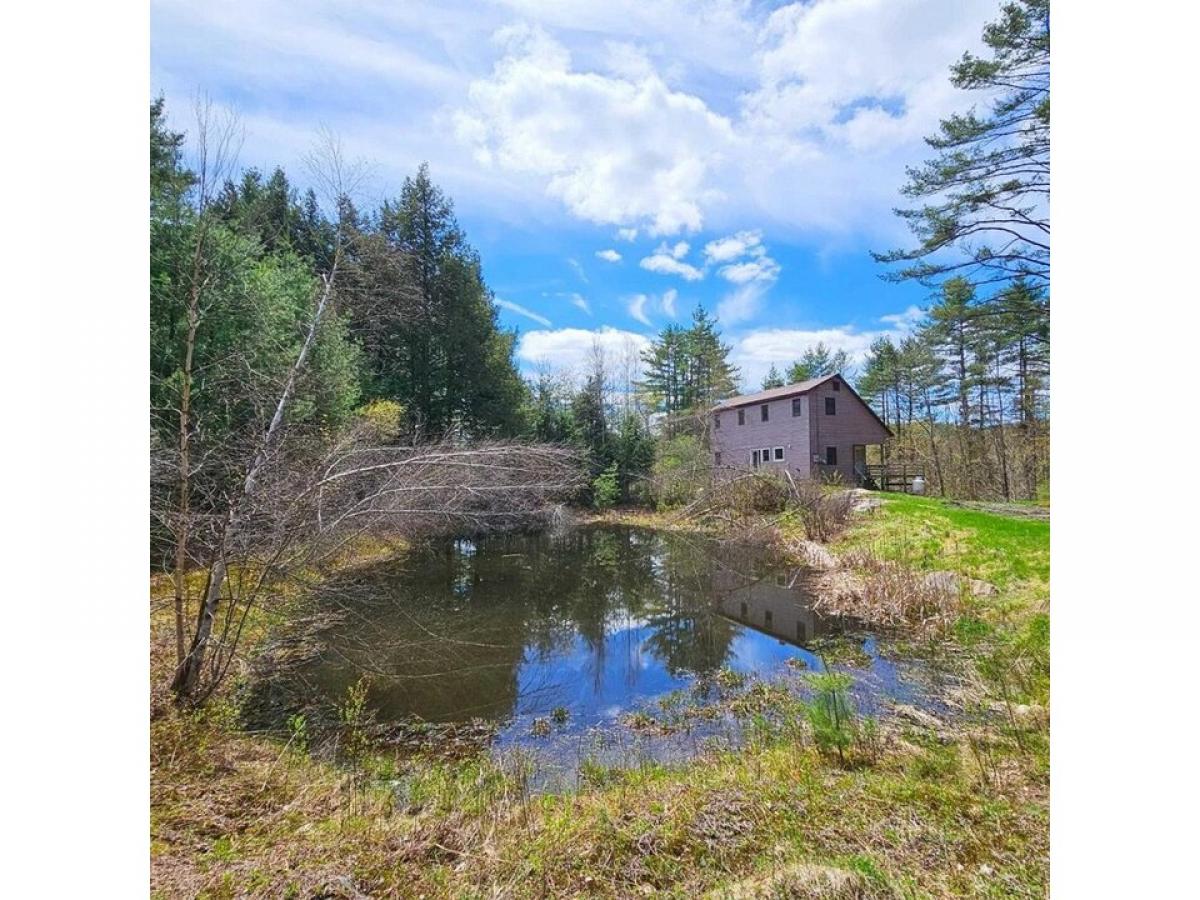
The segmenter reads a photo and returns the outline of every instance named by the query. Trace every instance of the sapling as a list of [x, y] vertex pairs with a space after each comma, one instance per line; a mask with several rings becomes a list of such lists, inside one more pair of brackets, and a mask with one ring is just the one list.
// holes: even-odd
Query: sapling
[[849, 676], [840, 673], [825, 672], [808, 676], [807, 680], [813, 692], [813, 698], [806, 704], [805, 713], [813, 732], [814, 741], [821, 751], [827, 753], [835, 750], [841, 764], [845, 764], [845, 752], [853, 743], [857, 734], [857, 723], [856, 712], [848, 690], [852, 682]]

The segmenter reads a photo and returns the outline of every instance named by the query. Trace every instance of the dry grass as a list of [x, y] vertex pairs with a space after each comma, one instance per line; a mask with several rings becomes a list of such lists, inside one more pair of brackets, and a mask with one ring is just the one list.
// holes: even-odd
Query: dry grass
[[825, 614], [851, 617], [861, 622], [888, 629], [902, 629], [924, 638], [946, 634], [966, 609], [960, 585], [941, 579], [932, 579], [899, 563], [881, 559], [868, 552], [859, 550], [842, 555], [837, 568], [826, 571], [819, 578], [819, 589], [814, 609]]

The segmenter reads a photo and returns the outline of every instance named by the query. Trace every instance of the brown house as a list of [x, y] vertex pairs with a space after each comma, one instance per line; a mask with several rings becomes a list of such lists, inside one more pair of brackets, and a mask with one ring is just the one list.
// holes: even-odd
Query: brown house
[[784, 468], [800, 479], [838, 477], [846, 484], [860, 484], [866, 474], [867, 446], [880, 445], [893, 433], [839, 373], [825, 377], [727, 399], [712, 410], [711, 439], [714, 466], [756, 468], [762, 466]]

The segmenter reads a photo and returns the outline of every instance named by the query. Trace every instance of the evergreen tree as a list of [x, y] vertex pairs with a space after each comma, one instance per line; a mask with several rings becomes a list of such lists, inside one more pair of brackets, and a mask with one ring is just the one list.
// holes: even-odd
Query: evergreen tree
[[942, 285], [942, 297], [929, 311], [930, 324], [927, 337], [946, 359], [956, 399], [960, 426], [965, 427], [971, 423], [971, 391], [975, 372], [973, 352], [978, 346], [978, 332], [975, 323], [978, 311], [974, 308], [975, 292], [973, 286], [964, 278], [955, 276]]
[[762, 383], [762, 388], [766, 390], [785, 386], [784, 378], [773, 362], [768, 372]]
[[720, 401], [736, 394], [738, 370], [727, 361], [732, 346], [722, 342], [715, 320], [700, 306], [693, 312], [692, 325], [684, 332], [685, 386], [682, 402], [684, 410], [707, 409]]
[[790, 366], [787, 375], [788, 383], [793, 384], [838, 373], [845, 373], [849, 368], [849, 357], [845, 350], [832, 351], [821, 341], [816, 346], [807, 348], [801, 358]]
[[939, 156], [909, 171], [904, 196], [924, 202], [920, 207], [897, 210], [919, 240], [915, 248], [874, 255], [879, 262], [906, 264], [888, 276], [892, 280], [917, 279], [928, 285], [947, 275], [959, 274], [976, 284], [1003, 283], [1023, 277], [1041, 285], [1049, 281], [1050, 103], [1050, 61], [1049, 0], [1011, 0], [1002, 7], [1000, 18], [984, 27], [983, 39], [990, 51], [990, 59], [967, 53], [952, 67], [952, 85], [992, 96], [989, 113], [979, 116], [973, 111], [941, 121], [939, 134], [926, 140]]
[[[363, 243], [358, 283], [370, 282], [371, 302], [355, 316], [354, 331], [371, 345], [372, 369], [369, 388], [371, 396], [394, 399], [403, 404], [411, 420], [432, 435], [456, 426], [473, 433], [515, 433], [519, 428], [525, 388], [512, 362], [516, 336], [500, 330], [493, 298], [483, 279], [481, 262], [457, 223], [451, 201], [432, 182], [425, 164], [414, 178], [405, 179], [399, 199], [383, 203], [373, 227], [381, 240]], [[369, 271], [371, 259], [385, 268], [377, 277]]]

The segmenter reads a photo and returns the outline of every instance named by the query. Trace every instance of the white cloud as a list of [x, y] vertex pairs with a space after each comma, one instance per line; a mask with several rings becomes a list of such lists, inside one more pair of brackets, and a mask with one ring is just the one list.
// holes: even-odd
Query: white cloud
[[759, 385], [772, 364], [782, 369], [799, 358], [807, 348], [823, 343], [832, 351], [844, 350], [855, 367], [862, 365], [873, 341], [886, 336], [897, 342], [910, 333], [921, 311], [911, 306], [902, 312], [880, 317], [879, 322], [889, 327], [862, 329], [852, 324], [805, 329], [799, 328], [777, 328], [755, 329], [732, 340], [731, 359], [741, 370], [744, 383], [748, 386]]
[[621, 254], [613, 248], [596, 251], [596, 256], [601, 259], [611, 263], [619, 262], [622, 258]]
[[764, 256], [759, 258], [723, 266], [717, 271], [720, 276], [734, 284], [746, 284], [752, 282], [770, 282], [776, 279], [780, 270], [779, 265], [769, 257]]
[[585, 284], [589, 283], [585, 272], [582, 266], [576, 258], [568, 258], [566, 261], [579, 279]]
[[674, 319], [677, 315], [676, 302], [678, 298], [678, 291], [674, 289], [669, 289], [661, 296], [661, 307], [664, 313]]
[[766, 286], [762, 283], [751, 282], [729, 293], [718, 303], [716, 315], [718, 321], [726, 328], [750, 320], [757, 314], [761, 304], [761, 300], [766, 291]]
[[548, 327], [552, 325], [551, 321], [545, 317], [519, 304], [500, 298], [496, 298], [495, 302], [497, 306], [530, 319], [544, 326]]
[[661, 274], [670, 274], [677, 275], [688, 281], [697, 281], [703, 278], [703, 271], [687, 263], [679, 261], [668, 255], [660, 254], [655, 254], [641, 260], [639, 264], [643, 269]]
[[636, 294], [630, 298], [627, 309], [630, 316], [636, 320], [648, 326], [652, 325], [646, 314], [645, 309], [650, 298], [645, 294]]
[[652, 255], [642, 259], [639, 264], [641, 268], [661, 274], [670, 274], [677, 275], [688, 281], [698, 281], [704, 277], [704, 271], [688, 263], [682, 261], [691, 248], [687, 242], [681, 241], [671, 246], [664, 243], [659, 246]]
[[475, 80], [469, 88], [467, 105], [454, 116], [458, 137], [472, 146], [479, 164], [536, 176], [576, 217], [596, 223], [632, 227], [642, 222], [654, 234], [699, 230], [703, 223], [702, 205], [715, 200], [717, 192], [709, 183], [709, 171], [735, 137], [732, 124], [695, 95], [671, 89], [657, 72], [648, 66], [624, 67], [612, 75], [576, 70], [569, 49], [540, 27], [512, 26], [496, 33], [505, 53], [488, 78]]
[[572, 304], [590, 316], [592, 312], [586, 299], [580, 293], [572, 293], [569, 298]]
[[[900, 234], [901, 227], [890, 213], [905, 167], [929, 155], [922, 138], [935, 130], [939, 119], [976, 101], [949, 85], [947, 69], [965, 49], [977, 47], [982, 24], [995, 15], [995, 0], [807, 0], [785, 4], [766, 15], [754, 3], [705, 3], [705, 16], [725, 30], [700, 38], [690, 15], [673, 4], [653, 13], [625, 3], [569, 2], [559, 11], [517, 0], [508, 0], [542, 23], [502, 29], [498, 36], [505, 53], [488, 77], [476, 79], [456, 117], [459, 135], [485, 164], [533, 178], [579, 219], [631, 228], [641, 225], [660, 235], [699, 230], [708, 221], [766, 220], [798, 232]], [[718, 67], [736, 75], [736, 80], [698, 77]], [[690, 46], [681, 46], [680, 31], [690, 33]], [[595, 22], [596, 32], [583, 28], [578, 21]]]
[[537, 330], [526, 332], [521, 336], [516, 353], [518, 359], [527, 364], [545, 364], [562, 369], [576, 368], [595, 344], [599, 344], [605, 353], [615, 358], [632, 348], [637, 353], [649, 347], [650, 341], [645, 335], [605, 326], [595, 330], [568, 328], [553, 330]]
[[776, 280], [780, 272], [780, 265], [769, 256], [763, 243], [761, 230], [743, 231], [708, 242], [703, 249], [707, 264], [719, 264], [718, 275], [738, 287], [719, 301], [717, 312], [718, 319], [727, 326], [751, 320], [758, 313], [765, 293]]
[[776, 7], [744, 0], [560, 0], [500, 0], [485, 4], [448, 0], [361, 4], [351, 17], [331, 4], [263, 2], [155, 0], [150, 77], [183, 121], [194, 85], [203, 84], [220, 103], [243, 97], [249, 136], [242, 160], [264, 169], [281, 162], [293, 174], [312, 139], [312, 123], [323, 122], [346, 139], [347, 149], [378, 162], [380, 188], [391, 189], [423, 159], [436, 159], [435, 177], [451, 196], [470, 201], [473, 217], [556, 227], [565, 215], [612, 227], [622, 241], [718, 228], [765, 227], [776, 238], [802, 237], [880, 247], [907, 235], [891, 212], [906, 168], [930, 155], [922, 139], [935, 131], [939, 118], [987, 100], [950, 87], [947, 68], [967, 49], [979, 49], [982, 24], [996, 16], [996, 0], [805, 0]]
[[891, 325], [897, 331], [906, 333], [914, 330], [925, 316], [925, 312], [913, 304], [900, 313], [881, 316], [879, 321]]
[[706, 261], [712, 264], [727, 263], [747, 255], [759, 256], [764, 255], [766, 251], [762, 244], [762, 233], [760, 229], [753, 231], [740, 231], [735, 234], [708, 242], [703, 250]]

